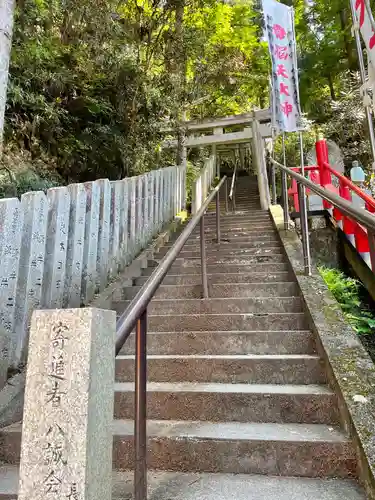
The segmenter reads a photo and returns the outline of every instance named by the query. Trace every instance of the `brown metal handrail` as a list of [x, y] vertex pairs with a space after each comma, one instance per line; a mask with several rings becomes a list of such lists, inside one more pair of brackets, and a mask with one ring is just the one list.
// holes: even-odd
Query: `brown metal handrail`
[[134, 495], [135, 500], [147, 500], [147, 440], [146, 423], [147, 419], [146, 408], [147, 358], [147, 308], [154, 295], [188, 239], [196, 227], [200, 223], [201, 268], [202, 276], [203, 298], [208, 298], [209, 294], [208, 287], [206, 260], [204, 218], [207, 209], [212, 200], [216, 197], [216, 220], [217, 242], [220, 243], [220, 202], [219, 191], [226, 182], [225, 175], [211, 192], [199, 210], [192, 218], [172, 247], [164, 257], [125, 311], [117, 321], [116, 330], [116, 357], [136, 326], [135, 373], [135, 428], [134, 432], [135, 440], [135, 462]]
[[235, 189], [237, 173], [237, 162], [235, 165], [233, 174], [231, 182], [231, 186], [229, 196], [230, 201], [231, 199], [232, 207], [232, 211], [236, 212], [234, 211], [236, 210], [235, 193]]

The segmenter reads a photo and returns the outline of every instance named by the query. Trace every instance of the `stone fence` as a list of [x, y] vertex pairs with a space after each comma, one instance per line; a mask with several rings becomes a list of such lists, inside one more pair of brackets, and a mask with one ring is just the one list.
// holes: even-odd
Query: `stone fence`
[[9, 366], [14, 367], [26, 361], [30, 318], [34, 309], [76, 308], [90, 303], [95, 294], [103, 290], [111, 279], [130, 263], [161, 229], [170, 220], [185, 207], [185, 193], [186, 173], [183, 167], [169, 167], [139, 176], [111, 182], [107, 179], [49, 189], [46, 194], [42, 192], [30, 192], [22, 195], [21, 200], [14, 198], [0, 200], [0, 364], [0, 382], [3, 386]]
[[199, 176], [194, 183], [192, 189], [192, 214], [197, 213], [207, 197], [208, 194], [212, 187], [213, 183], [216, 173], [216, 155], [212, 154], [206, 161], [204, 167], [201, 172]]

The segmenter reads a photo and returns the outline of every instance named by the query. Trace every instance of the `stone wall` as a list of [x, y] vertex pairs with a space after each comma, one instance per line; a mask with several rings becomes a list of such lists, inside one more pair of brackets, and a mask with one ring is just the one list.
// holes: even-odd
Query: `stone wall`
[[50, 189], [46, 192], [32, 192], [24, 194], [20, 200], [16, 198], [0, 200], [0, 360], [2, 368], [0, 383], [3, 386], [8, 366], [15, 367], [26, 361], [27, 353], [29, 322], [34, 309], [76, 308], [90, 303], [95, 294], [103, 290], [111, 279], [130, 263], [161, 229], [164, 224], [168, 222], [185, 207], [185, 170], [181, 167], [169, 167], [139, 176], [111, 182], [107, 179]]

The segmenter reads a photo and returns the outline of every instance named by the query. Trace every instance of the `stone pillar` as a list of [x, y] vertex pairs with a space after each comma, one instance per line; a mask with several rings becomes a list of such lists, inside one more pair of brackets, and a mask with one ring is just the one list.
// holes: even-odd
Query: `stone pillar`
[[137, 193], [137, 189], [138, 177], [131, 177], [129, 180], [130, 184], [129, 199], [130, 208], [129, 215], [129, 240], [130, 254], [130, 258], [132, 258], [136, 255], [137, 251], [137, 236], [136, 232], [137, 212], [137, 203], [136, 199]]
[[119, 269], [120, 255], [120, 220], [124, 198], [123, 196], [124, 192], [124, 185], [123, 181], [119, 180], [117, 181], [111, 182], [111, 201], [110, 224], [110, 239], [109, 260], [110, 276], [114, 278], [117, 274]]
[[87, 201], [86, 191], [83, 184], [73, 184], [68, 186], [70, 197], [70, 211], [68, 241], [66, 264], [66, 275], [64, 291], [64, 299], [63, 301], [64, 307], [80, 307], [81, 303], [81, 293], [83, 266], [83, 260], [85, 233], [86, 201]]
[[164, 215], [165, 199], [164, 197], [165, 193], [164, 194], [165, 186], [165, 169], [161, 169], [160, 172], [159, 195], [158, 193], [159, 203], [159, 231], [161, 230], [164, 224]]
[[89, 182], [84, 184], [86, 191], [87, 198], [86, 205], [85, 234], [83, 264], [82, 295], [82, 302], [87, 305], [92, 299], [95, 293], [96, 283], [96, 272], [98, 243], [99, 221], [100, 187], [96, 182]]
[[156, 233], [159, 231], [160, 223], [160, 188], [161, 170], [157, 170], [156, 172], [155, 170], [155, 212], [154, 216], [155, 220], [155, 224], [154, 233]]
[[97, 287], [99, 291], [102, 291], [106, 286], [108, 282], [109, 260], [110, 221], [111, 201], [111, 186], [108, 179], [101, 179], [96, 181], [100, 187], [100, 203], [99, 226], [98, 246], [97, 265]]
[[122, 187], [121, 194], [122, 200], [120, 206], [120, 214], [119, 229], [120, 244], [119, 267], [121, 271], [126, 265], [128, 261], [129, 246], [128, 245], [128, 231], [129, 209], [129, 195], [130, 183], [129, 179], [125, 179], [121, 181], [122, 183]]
[[144, 221], [143, 218], [143, 179], [141, 175], [136, 178], [137, 183], [136, 186], [136, 232], [135, 236], [136, 244], [136, 253], [138, 253], [142, 246]]
[[150, 204], [149, 195], [150, 197], [149, 188], [149, 178], [151, 174], [147, 173], [142, 176], [143, 178], [143, 217], [144, 223], [142, 243], [142, 247], [145, 248], [147, 245], [149, 238], [150, 223], [149, 218], [149, 202]]
[[19, 493], [18, 500], [57, 500], [67, 499], [92, 500], [110, 500], [112, 488], [112, 440], [114, 381], [115, 312], [95, 309], [66, 309], [68, 310], [34, 311], [31, 325], [22, 436]]
[[148, 239], [151, 240], [155, 233], [155, 186], [156, 172], [152, 170], [149, 174], [149, 187], [148, 191], [149, 195], [149, 228]]
[[42, 301], [42, 307], [48, 309], [61, 308], [63, 304], [64, 287], [66, 274], [66, 262], [68, 239], [70, 207], [70, 195], [67, 187], [48, 188], [47, 197], [49, 207], [46, 246], [46, 256], [44, 270]]
[[260, 201], [262, 210], [268, 210], [270, 205], [270, 200], [269, 189], [267, 181], [267, 176], [265, 160], [264, 155], [264, 151], [263, 140], [260, 136], [258, 128], [258, 122], [254, 118], [252, 122], [252, 145], [253, 157], [255, 161], [256, 166], [256, 170], [258, 181], [258, 185], [260, 197]]
[[17, 198], [6, 199], [0, 200], [0, 306], [0, 388], [3, 386], [6, 380], [8, 365], [12, 363], [17, 342], [15, 334], [16, 289], [19, 269], [21, 239], [23, 220], [23, 215], [20, 203]]
[[14, 362], [15, 365], [26, 361], [27, 357], [28, 333], [32, 310], [40, 308], [42, 297], [42, 290], [45, 256], [45, 249], [47, 228], [48, 208], [47, 198], [43, 192], [29, 192], [21, 196], [21, 204], [23, 215], [23, 223], [19, 270], [17, 288], [16, 306], [15, 317], [16, 324], [15, 328], [17, 340]]

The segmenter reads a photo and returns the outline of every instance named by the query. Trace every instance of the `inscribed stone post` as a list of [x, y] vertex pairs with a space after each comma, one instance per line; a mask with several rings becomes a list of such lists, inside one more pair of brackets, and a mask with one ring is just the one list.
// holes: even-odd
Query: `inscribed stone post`
[[119, 264], [120, 270], [126, 266], [129, 260], [129, 248], [128, 244], [129, 238], [128, 234], [129, 222], [129, 199], [130, 183], [128, 179], [125, 179], [120, 182], [122, 182], [121, 197], [122, 197], [120, 215], [120, 247]]
[[65, 310], [35, 311], [32, 318], [27, 373], [22, 439], [19, 490], [18, 500], [111, 500], [112, 458], [112, 439], [114, 379], [115, 312], [95, 309], [69, 309]]
[[164, 195], [165, 183], [164, 179], [165, 173], [165, 169], [161, 169], [160, 171], [159, 186], [159, 192], [158, 196], [159, 202], [159, 218], [158, 216], [159, 224], [159, 231], [161, 230], [164, 224]]
[[160, 225], [159, 216], [160, 210], [159, 212], [160, 194], [160, 177], [161, 171], [156, 169], [155, 174], [155, 194], [154, 215], [154, 234], [156, 234], [159, 230]]
[[86, 206], [85, 235], [83, 261], [82, 297], [82, 302], [87, 305], [92, 299], [95, 293], [96, 281], [96, 275], [97, 258], [98, 244], [99, 222], [100, 188], [96, 182], [89, 182], [84, 184], [87, 197]]
[[130, 250], [129, 254], [131, 259], [136, 255], [137, 249], [137, 242], [136, 238], [137, 236], [136, 232], [137, 210], [137, 203], [136, 199], [137, 195], [137, 177], [131, 177], [129, 180], [130, 185], [129, 188], [129, 242]]
[[170, 167], [169, 167], [165, 169], [165, 211], [164, 220], [165, 222], [169, 222], [170, 218], [171, 207], [170, 203], [171, 187], [171, 180], [170, 171], [171, 173]]
[[177, 209], [176, 213], [180, 213], [182, 206], [182, 192], [181, 188], [182, 176], [182, 166], [178, 166], [177, 169]]
[[110, 257], [110, 276], [113, 277], [117, 275], [119, 267], [120, 249], [120, 220], [123, 203], [123, 190], [124, 186], [122, 180], [111, 182], [111, 209], [110, 216], [111, 220], [110, 225], [110, 249], [109, 253]]
[[85, 188], [83, 184], [73, 184], [68, 186], [71, 201], [70, 208], [68, 243], [66, 266], [66, 275], [64, 291], [64, 307], [80, 307], [81, 303], [81, 292], [83, 268], [84, 241], [85, 239], [85, 227], [86, 207], [87, 197]]
[[182, 206], [183, 210], [186, 210], [187, 206], [187, 166], [183, 166], [183, 183], [182, 181], [183, 202]]
[[143, 177], [139, 175], [136, 179], [136, 238], [136, 254], [140, 250], [142, 246], [143, 232], [144, 225], [143, 214]]
[[3, 386], [6, 378], [7, 363], [12, 363], [17, 342], [15, 332], [16, 288], [19, 269], [21, 237], [22, 233], [23, 215], [20, 202], [15, 198], [0, 200], [0, 310], [0, 385]]
[[42, 307], [49, 309], [62, 307], [63, 303], [64, 286], [66, 273], [66, 260], [68, 239], [70, 206], [70, 195], [67, 187], [58, 187], [47, 190], [47, 198], [49, 207], [46, 246], [46, 254], [44, 270], [42, 301]]
[[144, 249], [147, 245], [149, 237], [149, 225], [150, 227], [149, 220], [149, 178], [150, 174], [147, 173], [142, 176], [143, 178], [143, 213], [144, 223], [143, 238], [142, 245]]
[[48, 215], [48, 204], [46, 196], [42, 191], [25, 193], [21, 198], [21, 206], [23, 214], [23, 223], [20, 258], [19, 272], [18, 277], [15, 318], [16, 324], [15, 328], [17, 340], [14, 363], [17, 365], [21, 362], [25, 362], [27, 358], [28, 332], [31, 315], [34, 309], [40, 308], [42, 297], [42, 290], [45, 256], [45, 251]]
[[108, 179], [100, 179], [96, 181], [100, 188], [100, 201], [99, 224], [98, 249], [97, 260], [97, 287], [99, 291], [102, 291], [106, 286], [108, 282], [109, 258], [110, 227], [111, 196], [111, 186]]
[[149, 183], [149, 222], [150, 228], [149, 235], [149, 239], [152, 239], [156, 231], [155, 216], [155, 187], [156, 175], [156, 171], [152, 171], [150, 172]]

